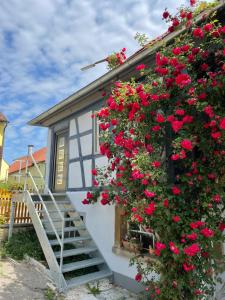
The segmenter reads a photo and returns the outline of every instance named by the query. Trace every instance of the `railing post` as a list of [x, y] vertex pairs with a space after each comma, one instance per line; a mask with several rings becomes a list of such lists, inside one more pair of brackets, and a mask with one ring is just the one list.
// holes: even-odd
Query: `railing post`
[[24, 191], [28, 190], [27, 189], [28, 172], [29, 157], [32, 155], [33, 149], [33, 145], [28, 145], [28, 150], [26, 162], [25, 176], [24, 183]]
[[15, 209], [15, 200], [13, 195], [12, 200], [10, 214], [10, 221], [9, 226], [8, 237], [8, 241], [11, 237], [13, 232], [14, 221]]

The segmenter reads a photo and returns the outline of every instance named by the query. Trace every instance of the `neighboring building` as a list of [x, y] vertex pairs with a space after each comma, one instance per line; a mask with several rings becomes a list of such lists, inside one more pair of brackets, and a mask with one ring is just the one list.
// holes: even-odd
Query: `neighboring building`
[[3, 158], [4, 139], [5, 135], [5, 130], [7, 126], [8, 122], [8, 121], [4, 115], [0, 111], [0, 182], [6, 182], [7, 180], [8, 174], [8, 170], [9, 166], [5, 160]]
[[[13, 184], [19, 185], [23, 186], [24, 184], [25, 175], [26, 167], [27, 156], [23, 156], [16, 159], [14, 161], [9, 167], [8, 176], [8, 183]], [[41, 173], [45, 176], [45, 168], [46, 154], [47, 148], [45, 147], [40, 149], [33, 153], [35, 159], [40, 169]], [[29, 171], [35, 179], [35, 181], [39, 189], [41, 190], [44, 188], [44, 184], [32, 162], [31, 161], [30, 157], [28, 157], [28, 169]], [[27, 185], [28, 189], [33, 190], [34, 188], [30, 178], [28, 178]]]
[[[113, 272], [115, 282], [128, 288], [137, 291], [141, 288], [133, 279], [136, 273], [136, 268], [129, 266], [129, 260], [132, 254], [124, 249], [122, 241], [124, 229], [120, 214], [117, 207], [113, 205], [107, 206], [103, 206], [99, 204], [84, 206], [81, 201], [86, 197], [86, 192], [92, 189], [93, 177], [91, 173], [91, 169], [103, 166], [107, 164], [107, 159], [100, 154], [98, 148], [99, 141], [98, 126], [96, 119], [92, 119], [91, 115], [98, 110], [104, 103], [102, 99], [102, 90], [106, 91], [106, 94], [110, 94], [112, 83], [118, 80], [129, 80], [132, 76], [141, 79], [139, 73], [135, 67], [139, 64], [153, 64], [155, 59], [155, 54], [160, 45], [152, 43], [141, 49], [127, 60], [124, 64], [104, 75], [32, 120], [29, 124], [32, 125], [46, 127], [49, 129], [48, 138], [46, 169], [46, 182], [50, 190], [61, 195], [65, 193], [72, 205], [84, 219], [85, 225], [93, 240], [97, 246], [109, 267]], [[182, 31], [178, 31], [164, 37], [165, 42], [172, 41], [174, 37], [179, 35]], [[224, 4], [221, 4], [219, 10], [224, 14]]]

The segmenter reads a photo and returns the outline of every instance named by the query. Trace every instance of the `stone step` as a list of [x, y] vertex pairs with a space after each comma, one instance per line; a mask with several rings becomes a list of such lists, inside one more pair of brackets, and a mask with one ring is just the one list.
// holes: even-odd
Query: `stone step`
[[76, 287], [80, 285], [86, 284], [93, 281], [98, 280], [105, 278], [111, 277], [113, 275], [112, 271], [108, 270], [100, 270], [102, 271], [95, 272], [80, 276], [70, 279], [66, 281], [68, 286], [68, 288], [72, 288]]
[[[76, 212], [74, 208], [73, 207], [69, 208], [70, 207], [66, 208], [59, 208], [62, 213], [65, 212]], [[55, 209], [53, 210], [48, 210], [49, 213], [57, 213], [59, 212]], [[41, 209], [43, 210], [36, 210], [41, 213], [45, 213], [45, 210]]]
[[71, 263], [70, 263], [63, 265], [62, 271], [63, 273], [70, 272], [76, 270], [85, 268], [96, 265], [102, 264], [104, 263], [104, 259], [97, 257], [98, 258], [93, 258], [84, 260]]
[[[67, 221], [81, 221], [80, 217], [70, 217], [68, 218], [64, 218], [65, 223]], [[61, 218], [52, 218], [51, 220], [54, 222], [62, 222]], [[48, 219], [41, 219], [42, 221], [42, 223], [50, 223]]]

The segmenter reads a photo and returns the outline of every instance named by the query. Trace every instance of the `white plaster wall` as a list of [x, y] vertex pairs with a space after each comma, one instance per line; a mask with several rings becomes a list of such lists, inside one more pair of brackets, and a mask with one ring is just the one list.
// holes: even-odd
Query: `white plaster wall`
[[81, 136], [80, 139], [81, 146], [82, 156], [84, 156], [91, 155], [92, 153], [92, 134], [88, 134], [88, 135]]
[[79, 158], [79, 156], [78, 143], [77, 138], [75, 138], [69, 141], [69, 158], [72, 159]]
[[92, 111], [88, 111], [90, 112], [87, 112], [83, 114], [78, 117], [79, 131], [81, 133], [88, 130], [92, 129], [92, 119], [91, 117]]
[[67, 192], [69, 197], [76, 210], [80, 213], [85, 213], [86, 215], [85, 219], [87, 228], [92, 237], [106, 261], [109, 266], [111, 270], [117, 272], [133, 279], [136, 275], [137, 271], [135, 267], [129, 267], [129, 259], [125, 257], [117, 255], [112, 252], [112, 247], [114, 246], [115, 226], [115, 208], [113, 205], [109, 206], [104, 206], [98, 203], [93, 205], [83, 205], [82, 202], [86, 195], [86, 192]]
[[70, 127], [69, 132], [69, 136], [72, 136], [77, 134], [77, 130], [76, 126], [75, 119], [71, 119], [73, 120], [70, 120], [70, 124], [69, 129]]
[[92, 166], [92, 160], [84, 160], [83, 163], [84, 170], [85, 180], [85, 186], [87, 187], [91, 187], [92, 185], [92, 172], [91, 174]]
[[82, 180], [81, 169], [80, 162], [78, 161], [69, 164], [69, 170], [68, 187], [71, 188], [79, 188], [83, 187]]

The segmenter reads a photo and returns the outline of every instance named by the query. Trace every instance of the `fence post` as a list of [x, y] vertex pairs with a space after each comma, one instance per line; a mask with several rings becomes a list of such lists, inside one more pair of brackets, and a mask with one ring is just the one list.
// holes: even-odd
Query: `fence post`
[[11, 237], [13, 232], [14, 221], [15, 205], [15, 201], [14, 197], [12, 197], [12, 201], [10, 213], [10, 219], [9, 228], [8, 237], [8, 241]]

